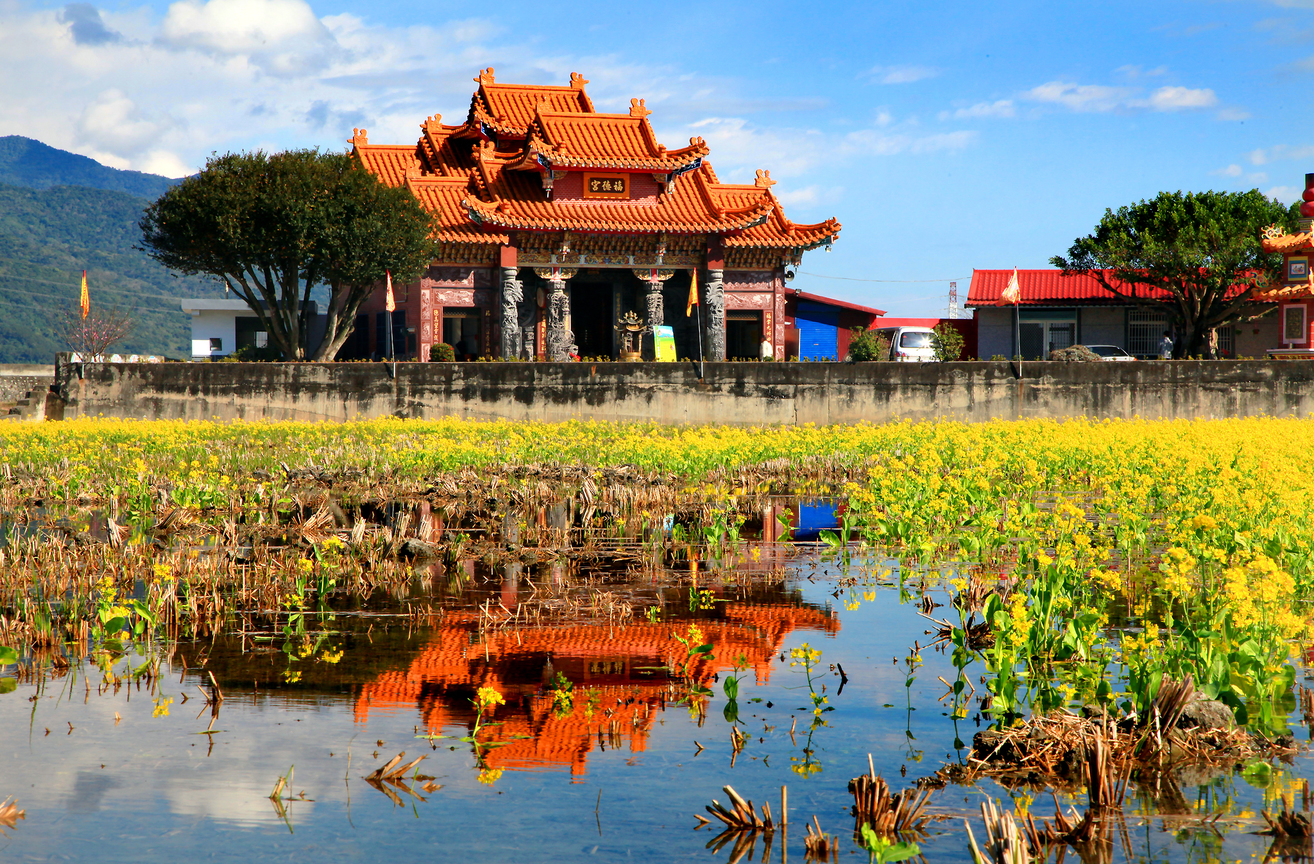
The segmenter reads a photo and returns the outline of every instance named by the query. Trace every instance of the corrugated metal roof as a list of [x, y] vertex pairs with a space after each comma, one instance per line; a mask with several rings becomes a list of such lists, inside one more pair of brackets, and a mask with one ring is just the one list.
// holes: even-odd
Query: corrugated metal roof
[[[1128, 301], [1106, 290], [1094, 276], [1084, 275], [1065, 276], [1059, 269], [1017, 270], [1020, 292], [1019, 305], [1097, 305], [1102, 304], [1125, 305]], [[1008, 270], [974, 270], [967, 300], [966, 306], [988, 306], [997, 304], [1014, 271]], [[1145, 299], [1169, 299], [1171, 295], [1165, 291], [1115, 282], [1123, 290]]]

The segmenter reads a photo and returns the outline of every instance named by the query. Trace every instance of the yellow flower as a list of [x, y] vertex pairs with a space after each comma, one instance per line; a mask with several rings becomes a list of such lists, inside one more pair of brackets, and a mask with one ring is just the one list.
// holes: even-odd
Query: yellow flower
[[321, 652], [319, 659], [324, 662], [331, 664], [336, 664], [343, 658], [343, 651], [339, 648], [337, 649], [326, 649]]
[[155, 706], [152, 717], [169, 716], [169, 705], [174, 701], [172, 697], [159, 697], [154, 702]]
[[484, 711], [496, 706], [506, 704], [502, 694], [494, 688], [490, 687], [480, 687], [477, 692], [475, 702], [480, 711]]
[[477, 778], [479, 782], [491, 786], [499, 779], [503, 772], [503, 769], [497, 768], [483, 768], [479, 773]]

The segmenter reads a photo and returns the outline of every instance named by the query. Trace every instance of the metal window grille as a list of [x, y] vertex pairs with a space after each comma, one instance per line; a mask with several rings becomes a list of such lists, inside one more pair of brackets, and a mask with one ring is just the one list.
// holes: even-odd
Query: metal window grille
[[1166, 315], [1161, 312], [1139, 308], [1133, 308], [1128, 311], [1128, 352], [1139, 357], [1153, 357], [1158, 355], [1158, 347], [1164, 331], [1168, 329]]

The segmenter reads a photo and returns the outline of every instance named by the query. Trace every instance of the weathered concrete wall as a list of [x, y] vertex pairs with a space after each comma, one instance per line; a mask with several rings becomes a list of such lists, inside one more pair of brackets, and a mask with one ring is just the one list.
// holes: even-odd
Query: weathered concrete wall
[[1314, 412], [1314, 363], [1295, 361], [1153, 361], [1130, 363], [1025, 363], [1020, 382], [1011, 363], [707, 363], [703, 381], [692, 364], [614, 363], [397, 363], [395, 380], [383, 363], [295, 364], [184, 363], [59, 365], [65, 418], [84, 416], [185, 419], [343, 420], [387, 416], [410, 418], [457, 417], [554, 421], [573, 419], [748, 424], [842, 423], [952, 418], [970, 421], [1024, 417], [1215, 418], [1260, 415], [1305, 417]]
[[0, 364], [0, 404], [11, 405], [24, 397], [29, 390], [43, 389], [54, 383], [56, 368], [52, 365], [30, 364]]

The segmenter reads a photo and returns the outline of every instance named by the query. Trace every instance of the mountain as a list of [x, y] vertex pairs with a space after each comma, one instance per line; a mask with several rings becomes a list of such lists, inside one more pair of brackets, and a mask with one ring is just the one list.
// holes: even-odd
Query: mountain
[[[55, 352], [66, 349], [58, 337], [59, 310], [77, 310], [82, 269], [87, 271], [92, 307], [116, 307], [129, 313], [134, 323], [131, 338], [113, 350], [122, 353], [148, 353], [179, 357], [190, 357], [190, 317], [179, 308], [180, 298], [222, 296], [215, 283], [193, 277], [177, 277], [134, 247], [141, 242], [137, 221], [150, 200], [118, 190], [62, 185], [55, 179], [73, 176], [67, 171], [46, 175], [30, 169], [25, 187], [0, 184], [0, 363], [53, 362]], [[157, 193], [167, 187], [169, 180], [135, 172], [118, 172], [86, 159], [95, 170], [85, 170], [89, 181], [110, 182], [125, 174], [158, 182]], [[72, 164], [61, 156], [55, 167]], [[35, 160], [19, 160], [32, 168]], [[38, 145], [58, 155], [63, 152]]]
[[57, 186], [79, 186], [122, 193], [153, 200], [162, 194], [176, 181], [156, 175], [107, 167], [87, 157], [51, 147], [39, 141], [21, 136], [0, 136], [0, 184], [38, 189], [46, 189]]

